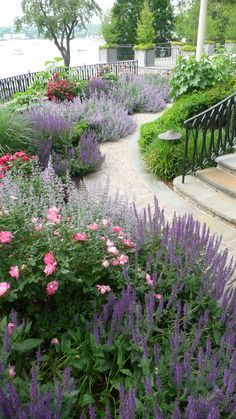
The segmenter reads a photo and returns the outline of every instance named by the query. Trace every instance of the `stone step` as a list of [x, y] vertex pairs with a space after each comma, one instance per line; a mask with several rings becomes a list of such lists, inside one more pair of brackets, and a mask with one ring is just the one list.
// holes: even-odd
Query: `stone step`
[[228, 224], [232, 227], [236, 229], [236, 199], [233, 198], [218, 190], [218, 192], [208, 185], [200, 180], [197, 176], [191, 175], [187, 175], [185, 178], [185, 182], [186, 183], [182, 184], [182, 177], [180, 176], [174, 179], [174, 190], [180, 195], [188, 201], [192, 203], [205, 212], [210, 214], [216, 217], [222, 221]]
[[208, 168], [203, 170], [197, 171], [196, 174], [202, 181], [206, 183], [217, 191], [220, 191], [232, 197], [232, 198], [236, 198], [236, 176], [231, 175], [231, 174], [221, 170], [219, 168], [213, 167], [212, 168]]
[[214, 160], [217, 162], [217, 167], [224, 171], [233, 175], [236, 176], [236, 157], [235, 153], [231, 153], [233, 154], [229, 154], [222, 156], [218, 157]]

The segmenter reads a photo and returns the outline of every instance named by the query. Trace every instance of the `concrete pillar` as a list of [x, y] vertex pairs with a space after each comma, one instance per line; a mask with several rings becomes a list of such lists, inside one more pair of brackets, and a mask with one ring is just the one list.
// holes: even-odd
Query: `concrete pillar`
[[201, 0], [199, 18], [198, 34], [197, 43], [197, 47], [196, 56], [197, 60], [199, 60], [204, 48], [204, 45], [206, 30], [207, 10], [208, 0]]

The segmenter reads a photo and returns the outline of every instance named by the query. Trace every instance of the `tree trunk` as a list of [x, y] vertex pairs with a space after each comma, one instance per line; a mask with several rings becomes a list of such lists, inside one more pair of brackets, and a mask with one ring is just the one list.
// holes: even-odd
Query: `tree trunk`
[[71, 66], [70, 65], [70, 50], [68, 51], [67, 49], [63, 55], [64, 63], [64, 65], [67, 67]]

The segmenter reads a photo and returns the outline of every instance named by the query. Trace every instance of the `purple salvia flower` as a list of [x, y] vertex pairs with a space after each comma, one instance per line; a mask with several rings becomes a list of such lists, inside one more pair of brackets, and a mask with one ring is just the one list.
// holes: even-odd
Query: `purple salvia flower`
[[180, 387], [182, 383], [182, 372], [183, 374], [182, 366], [180, 362], [176, 362], [174, 366], [175, 370], [175, 381], [177, 386]]
[[89, 406], [89, 418], [92, 419], [96, 419], [97, 418], [94, 407], [93, 406]]
[[144, 378], [144, 386], [145, 392], [147, 395], [151, 395], [153, 392], [151, 383], [149, 379], [145, 377]]
[[32, 402], [36, 401], [38, 397], [38, 388], [37, 377], [37, 373], [35, 368], [33, 368], [32, 373], [32, 377], [30, 387], [30, 391], [29, 389], [30, 394], [30, 398]]
[[11, 321], [15, 326], [17, 329], [19, 326], [19, 325], [17, 317], [17, 312], [13, 309], [12, 309], [10, 314], [11, 320]]
[[175, 400], [174, 407], [174, 411], [171, 419], [181, 419], [181, 414], [178, 402], [179, 401]]
[[212, 406], [209, 411], [207, 417], [207, 419], [220, 419], [220, 414], [219, 410], [216, 406]]
[[112, 419], [112, 417], [110, 412], [110, 408], [109, 401], [106, 407], [105, 418], [106, 419]]
[[5, 352], [10, 353], [11, 351], [10, 336], [6, 325], [4, 332], [3, 343], [3, 348]]
[[146, 337], [143, 335], [141, 337], [141, 342], [143, 350], [144, 356], [147, 360], [148, 357], [148, 349]]

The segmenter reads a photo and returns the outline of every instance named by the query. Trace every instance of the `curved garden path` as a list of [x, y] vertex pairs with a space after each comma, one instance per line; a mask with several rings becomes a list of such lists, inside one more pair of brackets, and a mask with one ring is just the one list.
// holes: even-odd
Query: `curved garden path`
[[195, 219], [199, 220], [201, 223], [205, 222], [210, 228], [212, 233], [219, 235], [223, 235], [223, 246], [229, 248], [230, 253], [236, 257], [236, 230], [224, 224], [218, 220], [200, 210], [184, 200], [165, 184], [157, 179], [154, 175], [150, 174], [146, 171], [141, 159], [138, 147], [139, 130], [142, 123], [153, 121], [160, 117], [162, 113], [155, 113], [135, 114], [133, 117], [137, 124], [137, 127], [133, 134], [121, 139], [117, 142], [110, 142], [101, 144], [101, 151], [106, 154], [106, 159], [103, 165], [99, 171], [84, 178], [85, 184], [89, 186], [93, 183], [104, 183], [109, 177], [110, 191], [112, 195], [119, 191], [126, 194], [130, 201], [134, 200], [138, 209], [146, 208], [148, 204], [152, 205], [154, 194], [158, 199], [160, 208], [165, 210], [166, 219], [171, 219], [175, 212], [179, 215], [183, 215], [186, 213], [192, 213]]

